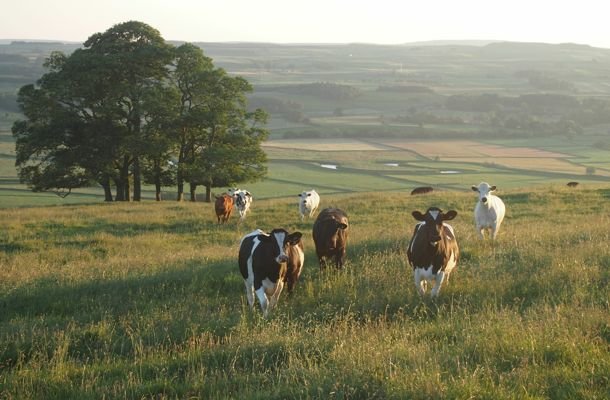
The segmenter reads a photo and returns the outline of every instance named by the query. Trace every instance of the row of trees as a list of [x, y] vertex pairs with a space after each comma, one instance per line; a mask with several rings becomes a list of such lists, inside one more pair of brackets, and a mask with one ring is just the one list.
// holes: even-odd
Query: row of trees
[[264, 126], [268, 115], [260, 109], [248, 112], [246, 94], [252, 91], [251, 85], [243, 78], [229, 76], [223, 69], [215, 68], [211, 59], [198, 47], [188, 43], [175, 47], [165, 42], [157, 30], [141, 22], [131, 21], [114, 26], [105, 32], [92, 35], [82, 46], [68, 56], [60, 52], [52, 53], [44, 65], [48, 70], [35, 85], [26, 85], [18, 92], [18, 102], [25, 118], [16, 122], [13, 127], [13, 134], [16, 139], [16, 162], [21, 180], [37, 191], [51, 190], [68, 193], [73, 189], [97, 183], [103, 187], [106, 201], [121, 201], [140, 200], [143, 183], [155, 184], [157, 201], [164, 186], [177, 185], [177, 200], [183, 200], [186, 182], [190, 184], [191, 200], [195, 200], [195, 190], [199, 185], [206, 188], [206, 200], [210, 201], [211, 189], [259, 179], [266, 175], [266, 157], [259, 144], [269, 135]]

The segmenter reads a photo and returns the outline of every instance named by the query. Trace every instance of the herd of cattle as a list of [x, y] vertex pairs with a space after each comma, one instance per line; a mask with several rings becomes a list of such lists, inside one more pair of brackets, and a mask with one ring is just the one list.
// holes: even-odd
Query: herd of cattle
[[[301, 231], [290, 233], [284, 229], [279, 228], [267, 233], [258, 229], [242, 237], [239, 248], [238, 264], [245, 283], [248, 304], [253, 309], [256, 295], [265, 318], [275, 305], [286, 284], [289, 295], [299, 278], [304, 264], [304, 255]], [[460, 251], [453, 227], [446, 222], [458, 216], [455, 210], [444, 211], [436, 207], [429, 207], [425, 213], [413, 210], [412, 215], [417, 222], [407, 249], [407, 258], [413, 270], [414, 282], [418, 293], [423, 296], [429, 283], [435, 282], [430, 294], [434, 297], [438, 296], [441, 287], [458, 263]], [[321, 271], [330, 262], [340, 269], [344, 266], [349, 227], [348, 215], [340, 208], [326, 208], [320, 211], [313, 225], [312, 234]], [[492, 239], [496, 238], [505, 214], [505, 206], [502, 200], [492, 193], [497, 188], [482, 181], [478, 186], [472, 186], [472, 190], [478, 193], [478, 200], [474, 209], [474, 220], [479, 237], [483, 240], [486, 230]], [[252, 203], [252, 195], [247, 190], [232, 188], [225, 194], [216, 197], [215, 209], [219, 224], [226, 223], [235, 207], [239, 213], [242, 222]], [[299, 193], [299, 213], [302, 221], [306, 217], [313, 217], [320, 204], [320, 197], [315, 190]]]

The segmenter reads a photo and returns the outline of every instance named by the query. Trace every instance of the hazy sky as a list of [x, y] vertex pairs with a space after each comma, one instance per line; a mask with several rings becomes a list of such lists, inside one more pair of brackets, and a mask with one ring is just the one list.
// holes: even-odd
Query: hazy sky
[[166, 40], [205, 41], [259, 41], [281, 43], [341, 43], [358, 42], [392, 44], [429, 40], [499, 40], [556, 43], [570, 42], [610, 48], [609, 2], [602, 0], [563, 1], [559, 0], [280, 0], [3, 0], [0, 9], [0, 39], [45, 39], [83, 42], [93, 33], [105, 31], [113, 25], [130, 20], [142, 21], [158, 29]]

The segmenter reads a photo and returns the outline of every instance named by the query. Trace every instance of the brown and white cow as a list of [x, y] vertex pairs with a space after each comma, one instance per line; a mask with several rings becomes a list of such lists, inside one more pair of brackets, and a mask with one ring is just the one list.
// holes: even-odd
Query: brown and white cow
[[335, 266], [342, 269], [345, 259], [346, 250], [348, 235], [348, 226], [349, 226], [347, 214], [343, 210], [336, 208], [326, 208], [320, 212], [313, 226], [313, 238], [321, 271], [325, 266], [328, 259], [334, 258]]
[[276, 305], [285, 283], [286, 283], [290, 292], [299, 276], [304, 263], [304, 255], [300, 232], [289, 233], [284, 229], [279, 228], [273, 230], [268, 234], [258, 229], [246, 235], [241, 239], [238, 260], [239, 268], [244, 280], [247, 298], [250, 308], [254, 308], [254, 294], [258, 298], [264, 317], [268, 316], [269, 311]]
[[437, 296], [445, 279], [449, 280], [449, 275], [456, 266], [459, 258], [459, 248], [452, 226], [444, 222], [456, 218], [457, 212], [452, 210], [445, 213], [437, 207], [431, 207], [423, 214], [417, 210], [412, 212], [413, 217], [418, 221], [408, 247], [407, 252], [408, 260], [414, 271], [414, 280], [418, 293], [423, 296], [426, 291], [427, 283], [434, 280], [435, 284], [431, 292], [432, 298]]
[[223, 224], [227, 222], [232, 212], [234, 202], [233, 197], [227, 194], [224, 194], [220, 196], [216, 196], [215, 205], [215, 211], [217, 218], [219, 224], [223, 223]]

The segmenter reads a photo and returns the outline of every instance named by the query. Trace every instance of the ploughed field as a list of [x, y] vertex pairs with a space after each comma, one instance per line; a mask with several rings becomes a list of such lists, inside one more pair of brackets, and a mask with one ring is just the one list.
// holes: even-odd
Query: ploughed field
[[[350, 219], [346, 269], [319, 271], [311, 236], [312, 220], [299, 221], [296, 193], [308, 188], [294, 181], [295, 197], [258, 199], [241, 225], [234, 214], [227, 225], [217, 225], [212, 203], [146, 202], [0, 209], [3, 228], [0, 232], [0, 397], [60, 399], [135, 398], [385, 398], [495, 398], [604, 399], [610, 391], [610, 190], [607, 185], [593, 183], [570, 189], [562, 183], [522, 189], [490, 180], [507, 206], [507, 214], [496, 243], [478, 241], [473, 224], [474, 193], [441, 191], [413, 197], [403, 191], [321, 194], [321, 207], [341, 207]], [[266, 321], [258, 308], [250, 312], [236, 260], [240, 237], [256, 228], [268, 230], [279, 226], [304, 233], [305, 268], [292, 297], [283, 296]], [[457, 267], [435, 301], [417, 296], [405, 249], [416, 221], [410, 216], [413, 210], [425, 211], [430, 205], [459, 212], [453, 224], [462, 255]]]

